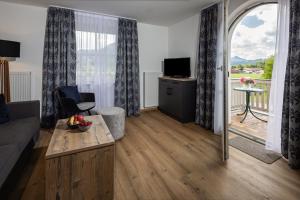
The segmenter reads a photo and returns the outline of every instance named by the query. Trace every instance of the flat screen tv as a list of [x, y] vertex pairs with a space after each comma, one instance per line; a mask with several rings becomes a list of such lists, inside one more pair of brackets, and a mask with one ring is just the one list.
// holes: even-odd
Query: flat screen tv
[[164, 59], [164, 76], [166, 76], [182, 78], [190, 77], [191, 75], [190, 62], [190, 58], [188, 57], [186, 58], [172, 58]]

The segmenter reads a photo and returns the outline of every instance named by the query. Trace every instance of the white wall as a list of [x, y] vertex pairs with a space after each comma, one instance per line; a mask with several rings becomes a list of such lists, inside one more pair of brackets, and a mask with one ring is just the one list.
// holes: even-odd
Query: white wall
[[[140, 92], [141, 108], [143, 108], [143, 72], [162, 72], [162, 62], [164, 58], [168, 57], [168, 29], [167, 27], [151, 25], [148, 24], [138, 23], [139, 45], [139, 53], [140, 75]], [[158, 92], [158, 88], [156, 86], [155, 90]]]
[[0, 2], [0, 39], [8, 40], [17, 41], [21, 43], [20, 58], [13, 62], [10, 62], [10, 71], [32, 71], [32, 99], [37, 100], [41, 100], [41, 92], [42, 88], [41, 84], [42, 80], [42, 63], [44, 35], [45, 31], [46, 15], [46, 9], [44, 8], [29, 6]]
[[[17, 41], [21, 42], [21, 57], [15, 61], [10, 63], [10, 71], [31, 71], [33, 76], [32, 81], [32, 99], [36, 99], [41, 100], [42, 82], [42, 70], [43, 52], [45, 28], [47, 11], [46, 8], [16, 4], [0, 2], [0, 39]], [[168, 28], [160, 26], [138, 23], [140, 67], [141, 107], [143, 104], [143, 72], [148, 71], [161, 71], [161, 61], [168, 56]]]
[[168, 36], [169, 45], [168, 43], [169, 53], [169, 57], [191, 57], [191, 68], [192, 76], [194, 76], [195, 66], [197, 47], [198, 40], [197, 39], [199, 27], [199, 15], [195, 15], [182, 21], [169, 27]]
[[[42, 67], [43, 53], [44, 37], [46, 18], [46, 8], [0, 2], [0, 39], [12, 40], [21, 42], [21, 58], [17, 59], [17, 61], [10, 63], [10, 71], [31, 71], [33, 76], [32, 81], [32, 99], [37, 99], [41, 100], [42, 80]], [[191, 57], [192, 75], [194, 74], [197, 46], [197, 42], [199, 19], [198, 14], [197, 14], [169, 27], [165, 27], [140, 23], [138, 24], [140, 59], [140, 75], [141, 89], [140, 93], [141, 97], [141, 108], [143, 105], [143, 72], [150, 71], [150, 72], [161, 71], [162, 65], [161, 61], [167, 57]], [[231, 0], [230, 7], [230, 13], [233, 12], [235, 8], [240, 6], [242, 3], [256, 0]]]
[[[194, 75], [197, 50], [198, 41], [199, 21], [199, 13], [193, 16], [175, 24], [169, 27], [168, 39], [169, 43], [169, 57], [191, 57], [191, 67], [192, 75]], [[237, 8], [243, 7], [243, 4], [250, 4], [260, 0], [235, 0], [230, 0], [228, 11], [231, 19], [237, 12]], [[266, 0], [261, 0], [259, 1], [268, 1]], [[200, 9], [199, 12], [200, 14]]]

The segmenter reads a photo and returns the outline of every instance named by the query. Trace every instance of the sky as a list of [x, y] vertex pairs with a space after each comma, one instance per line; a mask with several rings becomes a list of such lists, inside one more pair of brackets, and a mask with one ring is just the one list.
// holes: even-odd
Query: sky
[[277, 21], [277, 4], [270, 4], [266, 5], [260, 6], [250, 11], [238, 24], [233, 32], [233, 36], [231, 42], [231, 57], [237, 56], [245, 59], [252, 60], [264, 58], [274, 55], [276, 39]]

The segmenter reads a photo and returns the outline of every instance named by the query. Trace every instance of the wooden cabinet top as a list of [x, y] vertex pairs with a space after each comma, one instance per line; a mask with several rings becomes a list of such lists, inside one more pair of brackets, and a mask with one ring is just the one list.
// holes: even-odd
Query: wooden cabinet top
[[177, 78], [165, 76], [161, 77], [158, 78], [160, 79], [166, 80], [181, 81], [196, 81], [196, 78]]
[[49, 145], [46, 154], [46, 159], [72, 154], [92, 149], [101, 148], [99, 147], [108, 146], [114, 144], [114, 140], [101, 115], [95, 115], [93, 116], [86, 116], [85, 119], [93, 122], [92, 126], [89, 130], [85, 132], [81, 132], [77, 129], [73, 130], [67, 128], [67, 119], [59, 120], [57, 123]]

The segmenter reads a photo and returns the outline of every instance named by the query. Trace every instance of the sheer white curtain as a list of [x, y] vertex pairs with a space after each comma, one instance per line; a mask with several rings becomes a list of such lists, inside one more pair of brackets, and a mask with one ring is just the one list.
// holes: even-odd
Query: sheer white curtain
[[217, 54], [216, 68], [215, 91], [214, 112], [214, 133], [219, 134], [223, 132], [224, 127], [224, 123], [223, 119], [224, 115], [223, 105], [224, 103], [223, 98], [224, 100], [223, 87], [224, 82], [223, 79], [223, 70], [222, 72], [223, 64], [223, 45], [224, 39], [223, 35], [224, 17], [223, 12], [224, 8], [223, 7], [224, 3], [219, 3], [218, 12], [218, 23]]
[[78, 86], [80, 92], [91, 92], [95, 93], [96, 103], [96, 109], [98, 110], [104, 107], [109, 107], [114, 105], [114, 88], [116, 68], [117, 48], [118, 19], [116, 18], [81, 12], [75, 12], [76, 32], [77, 63], [76, 74], [76, 83]]
[[278, 0], [278, 14], [277, 33], [276, 42], [275, 59], [273, 68], [271, 85], [269, 105], [269, 116], [267, 128], [267, 132], [266, 149], [272, 150], [276, 152], [281, 153], [281, 124], [284, 88], [285, 76], [288, 55], [289, 35], [289, 10], [290, 5], [288, 0]]

